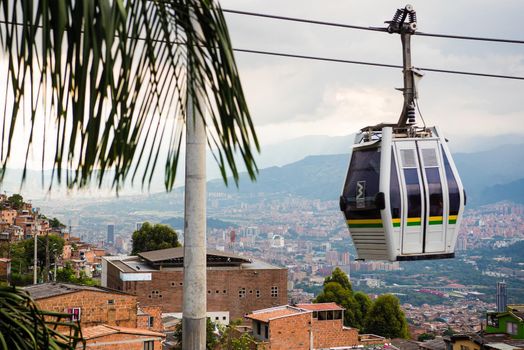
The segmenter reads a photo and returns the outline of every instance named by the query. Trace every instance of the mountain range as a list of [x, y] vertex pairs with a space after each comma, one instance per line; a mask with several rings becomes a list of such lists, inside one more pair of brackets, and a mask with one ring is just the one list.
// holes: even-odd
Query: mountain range
[[[256, 183], [252, 183], [246, 175], [241, 175], [238, 189], [231, 180], [227, 189], [221, 179], [210, 180], [208, 191], [224, 191], [244, 193], [289, 193], [309, 198], [328, 199], [338, 199], [345, 178], [353, 135], [339, 137], [317, 136], [307, 136], [264, 147], [261, 154], [257, 158], [257, 163], [261, 169]], [[506, 199], [520, 202], [524, 201], [523, 191], [524, 185], [524, 143], [493, 146], [503, 141], [516, 142], [521, 138], [509, 137], [481, 143], [478, 139], [475, 148], [484, 150], [470, 153], [454, 153], [454, 159], [468, 194], [469, 204], [481, 204]], [[22, 192], [25, 198], [41, 199], [48, 194], [47, 189], [51, 172], [29, 170]], [[19, 192], [22, 170], [8, 170], [1, 187], [1, 191]], [[109, 197], [115, 195], [109, 190], [100, 190], [92, 186], [79, 193], [73, 191], [72, 196], [79, 195], [85, 197]], [[154, 177], [149, 190], [150, 197], [155, 197], [154, 193], [164, 191], [162, 178], [163, 174], [161, 170]], [[124, 195], [143, 195], [148, 190], [142, 191], [140, 186], [126, 184], [119, 194]], [[64, 184], [55, 183], [51, 192], [52, 198], [58, 198], [67, 194]], [[210, 154], [208, 160], [208, 179], [220, 176]], [[42, 187], [42, 179], [47, 186]], [[491, 149], [485, 150], [491, 144]]]
[[[309, 156], [299, 161], [280, 167], [272, 167], [261, 170], [257, 180], [254, 184], [245, 175], [241, 177], [238, 188], [234, 186], [226, 188], [221, 180], [210, 181], [208, 185], [208, 192], [221, 191], [244, 193], [256, 192], [263, 193], [288, 193], [305, 197], [325, 200], [338, 198], [346, 175], [349, 158], [349, 154], [339, 154], [337, 155], [325, 155]], [[524, 203], [524, 144], [499, 146], [488, 151], [473, 153], [458, 153], [453, 156], [463, 183], [468, 195], [469, 205], [478, 205], [503, 200], [509, 200]]]

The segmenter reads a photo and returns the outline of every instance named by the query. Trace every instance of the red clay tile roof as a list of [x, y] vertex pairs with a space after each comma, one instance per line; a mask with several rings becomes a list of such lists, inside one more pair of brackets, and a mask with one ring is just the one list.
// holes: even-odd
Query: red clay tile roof
[[335, 303], [331, 302], [329, 303], [323, 303], [303, 304], [297, 304], [296, 307], [312, 311], [323, 311], [342, 310], [346, 310]]
[[285, 316], [297, 314], [302, 314], [305, 312], [300, 310], [286, 306], [286, 307], [270, 309], [264, 312], [264, 311], [259, 312], [247, 315], [244, 317], [251, 319], [264, 322], [269, 322], [269, 320]]
[[115, 326], [103, 325], [99, 325], [91, 327], [82, 328], [82, 334], [83, 338], [87, 340], [113, 334], [120, 333], [139, 335], [159, 337], [165, 337], [165, 335], [161, 333], [156, 332], [145, 329], [133, 328]]

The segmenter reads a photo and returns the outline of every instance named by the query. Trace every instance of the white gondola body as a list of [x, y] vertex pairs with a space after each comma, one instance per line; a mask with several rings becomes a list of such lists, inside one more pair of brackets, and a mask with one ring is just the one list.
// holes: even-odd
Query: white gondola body
[[448, 258], [454, 257], [454, 250], [465, 203], [465, 193], [445, 140], [436, 128], [430, 128], [428, 133], [417, 137], [406, 137], [406, 135], [394, 135], [392, 127], [385, 127], [369, 142], [360, 142], [361, 136], [357, 135], [341, 200], [341, 206], [359, 259], [368, 260], [387, 260], [391, 261]]

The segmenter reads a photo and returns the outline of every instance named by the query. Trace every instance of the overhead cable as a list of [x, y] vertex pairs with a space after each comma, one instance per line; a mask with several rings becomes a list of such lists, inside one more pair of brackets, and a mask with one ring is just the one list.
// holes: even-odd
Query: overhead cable
[[[258, 50], [237, 48], [233, 48], [233, 51], [245, 53], [265, 55], [285, 57], [321, 61], [339, 63], [363, 65], [372, 66], [403, 69], [403, 66], [399, 65], [388, 64], [371, 62], [350, 60], [333, 58], [314, 56], [285, 53], [269, 51]], [[431, 68], [415, 67], [424, 71], [442, 73], [455, 74], [473, 76], [496, 78], [518, 80], [524, 80], [524, 77], [518, 76], [504, 75], [484, 73], [451, 70]], [[22, 26], [22, 23], [17, 23], [4, 21], [0, 21], [0, 24], [9, 24], [18, 26]], [[156, 42], [163, 43], [167, 42], [164, 40], [153, 40]], [[148, 40], [145, 38], [136, 38], [139, 40]], [[180, 45], [186, 45], [183, 43], [176, 43]], [[41, 25], [36, 27], [41, 28]]]
[[[252, 12], [229, 9], [222, 9], [223, 12], [227, 13], [250, 16], [297, 22], [311, 24], [352, 29], [389, 33], [386, 28], [373, 27], [362, 26], [347, 24], [323, 21], [313, 20], [301, 18], [283, 16], [267, 14]], [[451, 39], [469, 40], [493, 42], [520, 44], [524, 44], [524, 40], [507, 39], [469, 36], [432, 33], [416, 32], [412, 35], [444, 38]]]
[[[234, 48], [233, 50], [237, 52], [256, 54], [275, 56], [303, 59], [321, 61], [340, 63], [372, 66], [403, 69], [403, 66], [399, 65], [362, 61], [358, 61], [342, 59], [313, 56], [293, 54], [268, 51], [246, 49]], [[419, 67], [413, 67], [423, 71], [432, 72], [454, 74], [474, 76], [495, 78], [519, 80], [524, 80], [524, 77], [520, 76], [503, 75], [495, 74], [462, 71]]]

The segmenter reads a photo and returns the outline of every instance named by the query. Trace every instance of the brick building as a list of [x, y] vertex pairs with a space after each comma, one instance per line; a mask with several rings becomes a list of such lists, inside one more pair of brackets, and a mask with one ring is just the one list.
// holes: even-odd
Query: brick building
[[99, 325], [103, 323], [110, 325], [128, 327], [136, 327], [138, 306], [136, 297], [126, 293], [93, 286], [85, 286], [66, 283], [46, 283], [42, 284], [31, 285], [24, 288], [33, 298], [40, 309], [57, 312], [67, 312], [72, 314], [74, 319], [80, 321], [82, 327], [89, 327]]
[[321, 349], [354, 347], [363, 345], [384, 344], [387, 339], [373, 335], [358, 335], [358, 329], [343, 326], [343, 308], [334, 303], [320, 303], [318, 304], [299, 304], [295, 306], [285, 305], [256, 311], [244, 317], [252, 321], [252, 333], [257, 342], [257, 349], [286, 350], [300, 350]]
[[73, 321], [79, 320], [81, 325], [83, 338], [87, 341], [87, 348], [102, 349], [162, 349], [160, 342], [166, 337], [160, 332], [163, 330], [160, 309], [153, 307], [139, 307], [136, 296], [122, 292], [99, 287], [78, 285], [66, 283], [48, 283], [28, 286], [24, 288], [35, 301], [39, 309], [63, 313], [70, 313]]
[[[228, 324], [230, 320], [241, 318], [253, 310], [280, 305], [287, 303], [287, 269], [276, 267], [260, 261], [253, 261], [238, 255], [207, 249], [207, 301], [208, 315], [212, 321]], [[127, 292], [136, 295], [141, 306], [157, 306], [161, 308], [163, 313], [174, 314], [180, 317], [182, 310], [183, 278], [183, 248], [172, 248], [141, 253], [137, 256], [117, 257], [104, 257], [102, 267], [102, 285], [111, 288]]]

